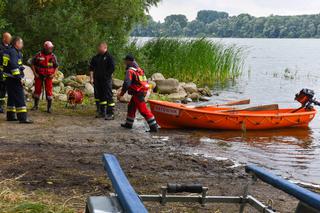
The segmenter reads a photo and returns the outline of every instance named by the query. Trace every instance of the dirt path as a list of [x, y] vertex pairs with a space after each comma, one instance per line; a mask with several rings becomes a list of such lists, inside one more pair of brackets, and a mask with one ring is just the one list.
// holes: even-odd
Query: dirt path
[[[32, 117], [37, 122], [33, 125], [21, 125], [5, 122], [3, 116], [0, 117], [0, 179], [11, 178], [23, 175], [19, 180], [24, 190], [29, 191], [40, 190], [57, 194], [62, 198], [69, 201], [76, 208], [83, 208], [85, 198], [89, 195], [99, 195], [109, 193], [112, 189], [110, 183], [105, 177], [105, 173], [102, 166], [101, 157], [103, 153], [113, 153], [118, 157], [124, 170], [137, 192], [142, 193], [158, 193], [160, 186], [170, 182], [199, 182], [209, 187], [209, 195], [240, 195], [244, 186], [248, 179], [242, 168], [229, 168], [233, 163], [210, 160], [187, 155], [181, 152], [186, 145], [180, 141], [167, 141], [161, 140], [161, 134], [150, 135], [137, 127], [143, 127], [143, 122], [138, 122], [136, 128], [130, 131], [125, 131], [118, 126], [124, 118], [125, 105], [117, 105], [117, 120], [109, 122], [96, 119], [91, 115], [84, 113], [80, 115], [70, 115], [63, 110], [49, 116], [43, 112], [31, 113]], [[276, 208], [281, 212], [291, 212], [297, 201], [272, 188], [259, 182], [252, 190], [253, 194], [265, 201], [272, 199]], [[147, 204], [151, 212], [237, 212], [239, 207], [232, 205], [209, 205], [201, 209], [198, 205], [178, 205], [163, 207], [156, 205]], [[249, 209], [248, 212], [255, 212]]]

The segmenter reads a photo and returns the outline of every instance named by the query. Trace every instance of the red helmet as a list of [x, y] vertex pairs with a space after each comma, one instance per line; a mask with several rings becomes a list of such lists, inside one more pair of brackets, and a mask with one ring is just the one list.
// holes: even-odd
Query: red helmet
[[54, 47], [53, 43], [50, 41], [46, 41], [44, 44], [44, 48], [47, 49], [53, 49]]

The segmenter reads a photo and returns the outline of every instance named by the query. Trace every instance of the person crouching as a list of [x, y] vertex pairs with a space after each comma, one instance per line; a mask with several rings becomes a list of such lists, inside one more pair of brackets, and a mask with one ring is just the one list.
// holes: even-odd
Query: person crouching
[[158, 125], [152, 112], [148, 109], [145, 101], [145, 97], [149, 89], [149, 85], [143, 69], [141, 69], [135, 61], [134, 56], [128, 54], [124, 59], [126, 67], [126, 77], [122, 89], [121, 93], [117, 95], [118, 101], [127, 91], [132, 97], [130, 101], [128, 106], [128, 110], [127, 119], [125, 124], [121, 124], [122, 127], [129, 129], [133, 127], [137, 109], [140, 113], [146, 120], [150, 128], [150, 132], [158, 132]]

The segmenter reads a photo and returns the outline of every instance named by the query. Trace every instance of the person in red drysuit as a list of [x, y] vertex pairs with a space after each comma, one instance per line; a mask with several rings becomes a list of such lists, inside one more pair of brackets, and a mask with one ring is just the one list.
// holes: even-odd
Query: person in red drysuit
[[34, 99], [34, 105], [32, 110], [38, 110], [39, 102], [42, 91], [43, 83], [44, 85], [46, 94], [47, 104], [47, 112], [50, 113], [52, 112], [53, 87], [53, 79], [57, 72], [59, 66], [55, 54], [53, 54], [53, 50], [54, 46], [51, 41], [46, 41], [44, 44], [42, 51], [41, 51], [35, 55], [32, 61], [32, 69], [34, 73], [35, 79], [35, 89], [33, 97]]

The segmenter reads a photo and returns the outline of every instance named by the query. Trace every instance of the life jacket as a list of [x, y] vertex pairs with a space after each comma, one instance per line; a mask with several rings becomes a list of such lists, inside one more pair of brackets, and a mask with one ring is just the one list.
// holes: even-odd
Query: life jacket
[[144, 92], [142, 93], [148, 92], [148, 91], [150, 87], [148, 83], [147, 76], [146, 78], [145, 73], [143, 69], [139, 68], [130, 67], [128, 70], [130, 73], [131, 71], [132, 81], [132, 82], [129, 88], [129, 93], [130, 91], [130, 90], [134, 92]]
[[56, 65], [57, 64], [55, 55], [51, 53], [52, 54], [47, 54], [47, 55], [41, 52], [36, 55], [34, 61], [35, 59], [34, 67], [35, 65], [37, 74], [42, 75], [51, 75], [55, 73]]

